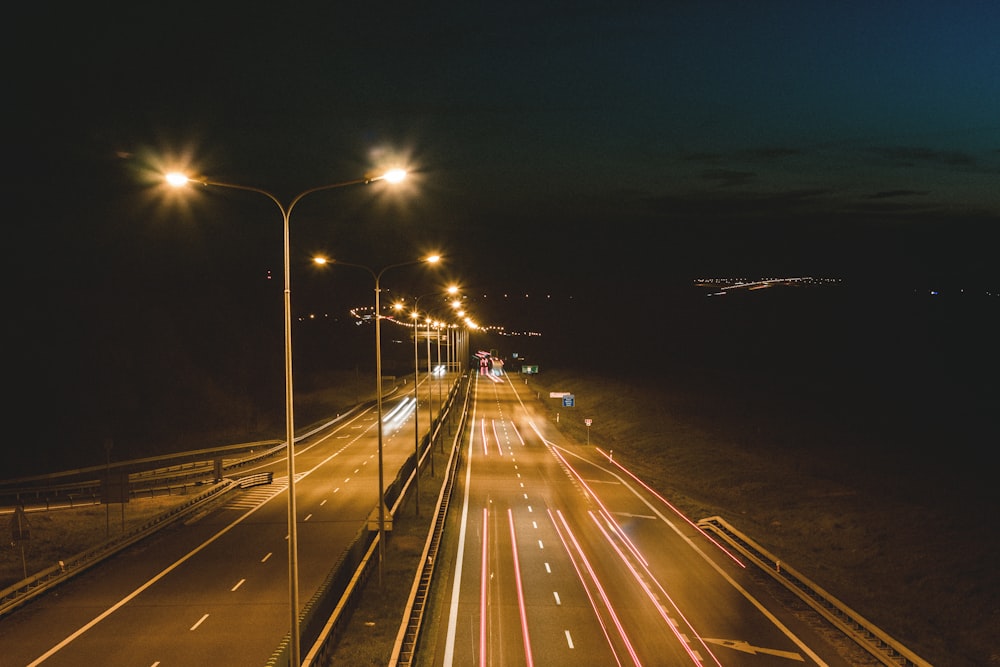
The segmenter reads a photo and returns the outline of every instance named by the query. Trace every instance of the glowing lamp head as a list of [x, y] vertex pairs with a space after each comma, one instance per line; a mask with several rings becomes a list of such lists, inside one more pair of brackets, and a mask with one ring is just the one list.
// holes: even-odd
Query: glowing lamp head
[[177, 187], [181, 187], [187, 184], [189, 180], [187, 176], [178, 172], [172, 172], [165, 175], [165, 180], [170, 186]]
[[406, 178], [406, 171], [402, 169], [392, 169], [385, 173], [382, 178], [387, 181], [391, 183], [396, 183], [400, 182]]

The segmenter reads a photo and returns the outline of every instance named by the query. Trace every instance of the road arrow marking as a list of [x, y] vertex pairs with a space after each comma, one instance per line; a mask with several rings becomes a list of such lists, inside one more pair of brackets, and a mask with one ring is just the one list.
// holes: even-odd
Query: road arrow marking
[[620, 516], [631, 518], [637, 518], [655, 520], [659, 517], [648, 515], [634, 514], [625, 512], [614, 512], [615, 515]]
[[803, 657], [797, 653], [753, 646], [747, 642], [743, 641], [703, 638], [703, 641], [727, 647], [743, 652], [755, 655], [758, 654], [766, 654], [804, 662]]

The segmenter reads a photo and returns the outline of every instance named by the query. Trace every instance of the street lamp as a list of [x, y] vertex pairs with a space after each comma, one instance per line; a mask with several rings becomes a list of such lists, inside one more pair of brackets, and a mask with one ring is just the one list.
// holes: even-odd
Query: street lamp
[[[438, 294], [436, 291], [415, 297], [413, 310], [411, 316], [413, 323], [414, 363], [414, 439], [415, 461], [414, 484], [415, 512], [419, 518], [419, 461], [420, 457], [419, 444], [419, 416], [418, 381], [419, 366], [418, 357], [419, 303], [422, 298]], [[458, 290], [458, 286], [452, 285], [445, 289], [446, 294], [455, 294]], [[428, 386], [430, 392], [430, 369], [429, 336], [428, 337]], [[434, 470], [433, 448], [431, 446], [431, 470], [433, 476]], [[431, 420], [429, 413], [428, 425], [430, 429]], [[397, 304], [397, 309], [402, 309], [402, 304]]]
[[[414, 399], [414, 448], [415, 452], [414, 473], [414, 496], [415, 514], [419, 518], [419, 478], [420, 472], [419, 465], [420, 461], [419, 444], [419, 411], [418, 378], [419, 369], [418, 354], [418, 312], [417, 307], [420, 296], [414, 299], [414, 309], [411, 315], [413, 322], [414, 379], [413, 395]], [[433, 454], [431, 458], [432, 476], [433, 474]]]
[[[437, 353], [437, 372], [442, 374], [441, 367], [441, 327], [446, 326], [444, 322], [439, 321], [435, 322]], [[438, 406], [440, 419], [442, 399], [442, 379], [440, 376], [437, 381], [439, 392], [439, 397]]]
[[375, 299], [376, 363], [377, 423], [378, 445], [377, 449], [379, 486], [378, 495], [378, 506], [379, 526], [378, 530], [379, 550], [379, 585], [381, 586], [383, 577], [385, 512], [384, 493], [383, 448], [383, 430], [382, 385], [380, 324], [382, 317], [380, 309], [380, 283], [382, 275], [390, 269], [424, 263], [434, 264], [440, 261], [440, 256], [432, 255], [422, 259], [389, 265], [383, 268], [377, 272], [365, 265], [351, 263], [319, 257], [314, 257], [314, 262], [321, 265], [330, 264], [355, 267], [365, 270], [375, 279]]
[[270, 192], [256, 187], [212, 181], [202, 177], [191, 177], [177, 172], [166, 174], [166, 182], [173, 187], [182, 187], [190, 183], [253, 192], [266, 196], [278, 206], [283, 218], [284, 309], [284, 332], [286, 435], [288, 487], [287, 516], [288, 526], [289, 594], [291, 620], [290, 627], [291, 649], [290, 664], [297, 666], [301, 664], [300, 653], [300, 637], [298, 607], [298, 574], [294, 450], [294, 427], [291, 326], [289, 223], [291, 212], [298, 202], [306, 196], [316, 192], [354, 185], [363, 185], [382, 180], [394, 183], [404, 180], [406, 171], [397, 169], [374, 177], [369, 177], [315, 187], [296, 195], [287, 206], [276, 196]]
[[[428, 395], [427, 403], [428, 407], [428, 422], [429, 434], [433, 436], [433, 428], [432, 395], [431, 393], [433, 385], [432, 376], [432, 362], [430, 340], [431, 325], [433, 321], [428, 314], [426, 318], [427, 330], [425, 338], [426, 344], [427, 366], [427, 373]], [[433, 448], [433, 440], [428, 444]]]

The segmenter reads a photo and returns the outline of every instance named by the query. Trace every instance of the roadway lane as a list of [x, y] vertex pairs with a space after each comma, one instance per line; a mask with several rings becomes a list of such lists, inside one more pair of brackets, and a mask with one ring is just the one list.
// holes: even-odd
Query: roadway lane
[[[84, 573], [4, 618], [0, 628], [3, 665], [77, 666], [82, 664], [117, 665], [264, 665], [289, 629], [287, 538], [287, 478], [284, 460], [260, 466], [275, 472], [274, 483], [240, 492], [201, 516], [172, 527]], [[369, 408], [296, 444], [299, 589], [300, 608], [310, 600], [346, 547], [366, 524], [378, 496], [376, 410]], [[384, 401], [384, 464], [388, 481], [413, 449], [412, 399], [403, 397]]]
[[463, 463], [440, 557], [449, 563], [431, 598], [439, 604], [432, 613], [443, 620], [419, 646], [416, 664], [423, 665], [685, 665], [847, 665], [832, 646], [775, 602], [741, 563], [595, 447], [565, 442], [532, 399], [525, 405], [511, 379], [479, 375]]

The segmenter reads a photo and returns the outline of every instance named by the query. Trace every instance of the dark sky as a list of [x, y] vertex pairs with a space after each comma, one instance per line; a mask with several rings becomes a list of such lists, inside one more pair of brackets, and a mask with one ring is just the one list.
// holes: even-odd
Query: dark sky
[[[369, 279], [359, 272], [315, 274], [308, 257], [317, 252], [377, 269], [437, 250], [448, 257], [439, 274], [481, 292], [604, 298], [632, 295], [628, 308], [656, 308], [664, 289], [701, 277], [811, 275], [927, 289], [999, 290], [996, 237], [1000, 205], [1000, 6], [989, 1], [798, 2], [615, 2], [247, 4], [222, 8], [138, 3], [61, 7], [45, 2], [10, 10], [5, 110], [9, 138], [6, 258], [11, 265], [9, 310], [30, 394], [72, 375], [100, 385], [91, 369], [138, 331], [158, 330], [167, 339], [224, 330], [227, 322], [280, 317], [260, 310], [262, 302], [280, 309], [281, 219], [277, 207], [261, 195], [209, 188], [170, 197], [156, 184], [164, 171], [183, 168], [215, 180], [265, 189], [286, 203], [307, 189], [405, 165], [412, 176], [398, 189], [383, 183], [309, 195], [292, 215], [293, 304], [298, 315], [322, 309], [331, 292], [362, 300], [372, 294]], [[401, 292], [437, 289], [419, 270], [394, 270], [391, 287]]]
[[[120, 205], [118, 191], [128, 179], [182, 166], [220, 180], [263, 188], [287, 199], [312, 186], [347, 180], [395, 163], [414, 171], [408, 189], [395, 194], [392, 208], [371, 205], [382, 193], [336, 193], [309, 202], [327, 223], [296, 223], [300, 253], [314, 232], [332, 239], [361, 224], [400, 247], [384, 255], [369, 247], [337, 248], [359, 262], [378, 266], [431, 244], [455, 254], [523, 243], [522, 255], [575, 275], [581, 258], [598, 262], [611, 274], [634, 263], [674, 269], [678, 275], [844, 274], [868, 270], [984, 280], [995, 266], [983, 243], [1000, 216], [1000, 9], [992, 2], [758, 3], [619, 2], [509, 3], [487, 7], [326, 3], [318, 7], [167, 10], [161, 7], [37, 9], [21, 23], [25, 40], [11, 95], [17, 138], [29, 138], [25, 177], [43, 189], [29, 205], [37, 218], [52, 203], [74, 219], [47, 224], [94, 225], [93, 216], [117, 215], [140, 236], [143, 220]], [[242, 203], [218, 206], [218, 215], [277, 215], [266, 201], [227, 194]], [[74, 183], [82, 177], [92, 194], [80, 194]], [[203, 209], [192, 207], [197, 226]]]

